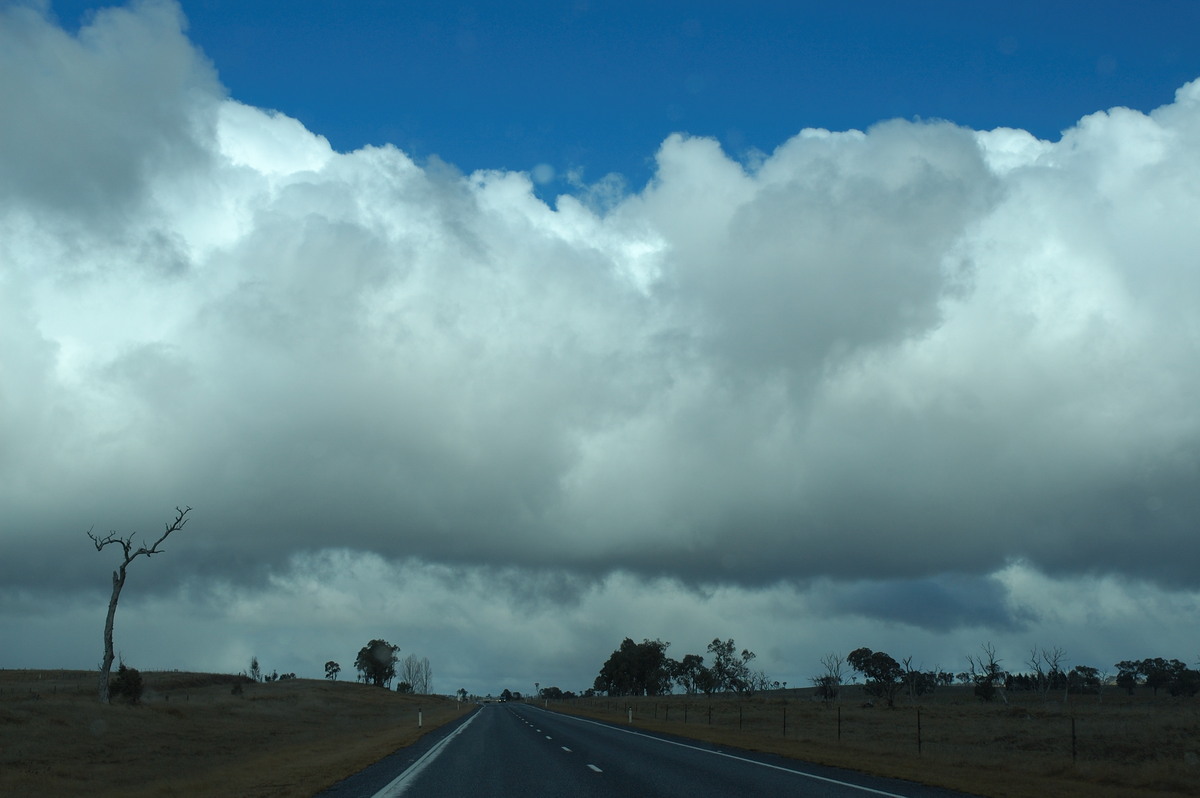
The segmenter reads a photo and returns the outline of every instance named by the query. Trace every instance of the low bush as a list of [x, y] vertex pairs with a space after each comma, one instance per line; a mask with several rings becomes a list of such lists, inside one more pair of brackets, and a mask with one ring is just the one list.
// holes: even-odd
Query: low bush
[[137, 669], [128, 667], [123, 663], [121, 663], [115, 676], [110, 683], [110, 696], [124, 698], [129, 704], [139, 704], [144, 691], [144, 684], [141, 674]]

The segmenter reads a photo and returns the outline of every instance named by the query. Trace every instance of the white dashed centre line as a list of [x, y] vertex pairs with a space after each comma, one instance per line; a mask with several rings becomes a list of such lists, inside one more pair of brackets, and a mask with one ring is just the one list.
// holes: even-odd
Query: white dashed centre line
[[565, 746], [562, 746], [562, 750], [569, 753], [570, 751], [571, 753], [571, 749]]
[[546, 734], [545, 739], [550, 740], [553, 738], [549, 735], [547, 735]]
[[587, 767], [598, 773], [600, 773], [603, 771], [601, 769], [593, 764], [588, 763]]

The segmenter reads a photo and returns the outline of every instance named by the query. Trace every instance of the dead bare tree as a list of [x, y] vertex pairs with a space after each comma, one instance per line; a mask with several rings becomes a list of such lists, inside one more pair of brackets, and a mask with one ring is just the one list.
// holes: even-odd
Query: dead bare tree
[[1008, 701], [1005, 687], [1008, 675], [1000, 666], [1001, 660], [996, 657], [996, 651], [994, 645], [989, 642], [981, 645], [982, 655], [967, 655], [970, 678], [975, 684], [975, 695], [989, 702], [998, 694], [1007, 706]]
[[427, 657], [422, 659], [420, 672], [421, 674], [420, 680], [422, 685], [422, 694], [432, 694], [432, 678], [431, 663]]
[[1066, 651], [1058, 646], [1049, 649], [1035, 647], [1031, 648], [1030, 659], [1026, 662], [1033, 671], [1032, 677], [1044, 699], [1048, 699], [1050, 693], [1054, 687], [1061, 683], [1064, 690], [1064, 702], [1066, 702], [1069, 689], [1069, 680], [1066, 671]]
[[812, 678], [813, 683], [817, 690], [817, 695], [825, 702], [837, 699], [844, 681], [846, 668], [846, 660], [834, 651], [820, 658], [820, 662], [824, 669], [821, 675]]
[[102, 538], [94, 535], [90, 529], [87, 534], [98, 551], [114, 543], [122, 548], [123, 560], [112, 575], [112, 591], [108, 608], [104, 632], [104, 654], [100, 670], [98, 691], [100, 703], [110, 703], [109, 681], [111, 666], [114, 660], [113, 637], [113, 629], [116, 610], [121, 591], [125, 583], [127, 567], [138, 557], [144, 555], [148, 557], [163, 552], [159, 547], [169, 535], [181, 529], [187, 522], [187, 514], [191, 511], [190, 507], [182, 509], [176, 507], [177, 514], [173, 522], [165, 525], [165, 530], [152, 546], [147, 547], [144, 543], [134, 550], [132, 534], [126, 537], [119, 537], [114, 531]]
[[408, 683], [415, 694], [429, 694], [431, 690], [432, 679], [430, 662], [428, 658], [418, 658], [415, 654], [411, 654], [402, 662], [402, 681]]
[[1051, 682], [1058, 681], [1063, 685], [1063, 702], [1067, 703], [1069, 690], [1069, 680], [1067, 670], [1067, 652], [1061, 648], [1056, 646], [1049, 650], [1043, 649], [1043, 657], [1048, 665]]
[[903, 673], [903, 679], [907, 689], [910, 700], [914, 704], [923, 691], [924, 685], [922, 681], [923, 673], [918, 669], [914, 669], [911, 664], [913, 657], [909, 656], [901, 659], [901, 666]]
[[1026, 663], [1032, 671], [1031, 676], [1035, 684], [1036, 689], [1045, 696], [1049, 689], [1049, 681], [1044, 670], [1042, 657], [1045, 649], [1040, 650], [1035, 645], [1031, 650], [1029, 659]]

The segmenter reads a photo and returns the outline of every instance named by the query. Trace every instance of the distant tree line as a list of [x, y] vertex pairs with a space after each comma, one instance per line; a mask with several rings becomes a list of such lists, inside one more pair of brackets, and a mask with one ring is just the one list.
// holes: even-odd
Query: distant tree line
[[[433, 689], [431, 664], [428, 658], [410, 654], [402, 662], [399, 658], [400, 647], [392, 644], [383, 639], [373, 639], [359, 650], [355, 660], [356, 678], [360, 682], [390, 689], [393, 682], [399, 677], [395, 688], [398, 692], [416, 694], [431, 694]], [[336, 682], [342, 666], [331, 659], [324, 664], [325, 678]], [[466, 690], [459, 690], [464, 696]]]
[[266, 674], [261, 667], [257, 657], [252, 657], [249, 670], [242, 673], [242, 675], [255, 682], [264, 683], [293, 679], [297, 678], [296, 674], [292, 672], [281, 674], [273, 670], [271, 674]]
[[1173, 696], [1193, 696], [1200, 692], [1200, 671], [1188, 667], [1178, 659], [1151, 658], [1139, 660], [1125, 660], [1114, 664], [1118, 671], [1115, 683], [1132, 695], [1136, 687], [1140, 685], [1151, 688], [1155, 696], [1160, 688], [1164, 688]]
[[967, 654], [967, 669], [954, 675], [936, 668], [928, 671], [912, 667], [912, 657], [899, 661], [886, 653], [863, 647], [850, 652], [844, 658], [834, 652], [820, 659], [823, 670], [811, 680], [821, 700], [832, 701], [839, 697], [848, 669], [857, 677], [863, 677], [863, 693], [892, 707], [898, 695], [905, 694], [912, 700], [955, 682], [972, 685], [975, 696], [987, 703], [999, 699], [1007, 704], [1009, 692], [1035, 692], [1047, 697], [1061, 693], [1064, 699], [1071, 693], [1100, 695], [1110, 682], [1132, 694], [1139, 685], [1152, 689], [1155, 695], [1163, 688], [1173, 696], [1193, 696], [1200, 692], [1200, 671], [1190, 668], [1180, 660], [1157, 658], [1121, 661], [1115, 664], [1116, 678], [1092, 666], [1076, 665], [1068, 669], [1067, 654], [1062, 648], [1033, 648], [1026, 662], [1027, 670], [1016, 672], [1006, 671], [992, 643], [984, 643], [979, 653]]
[[706, 665], [703, 655], [687, 654], [677, 661], [666, 654], [671, 643], [656, 639], [637, 643], [626, 637], [602, 666], [588, 694], [656, 696], [670, 694], [677, 687], [687, 694], [729, 692], [745, 695], [779, 685], [770, 681], [764, 672], [751, 669], [750, 664], [757, 655], [747, 649], [738, 650], [733, 638], [723, 641], [717, 637], [708, 645], [707, 651], [712, 657], [711, 664]]

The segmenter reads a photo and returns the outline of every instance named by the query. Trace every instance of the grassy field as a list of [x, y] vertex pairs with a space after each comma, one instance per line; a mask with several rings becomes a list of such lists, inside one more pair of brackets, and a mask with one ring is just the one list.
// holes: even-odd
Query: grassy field
[[[297, 679], [245, 686], [242, 696], [232, 694], [236, 676], [181, 673], [142, 673], [147, 687], [141, 706], [97, 703], [95, 672], [0, 670], [0, 796], [86, 795], [137, 798], [176, 796], [309, 796], [416, 740], [421, 735], [468, 710], [451, 699], [427, 696], [406, 696], [361, 684]], [[417, 729], [417, 709], [423, 712], [423, 728]]]
[[969, 688], [948, 688], [914, 702], [901, 697], [894, 708], [864, 707], [860, 688], [850, 687], [836, 705], [813, 701], [809, 690], [774, 692], [739, 701], [731, 697], [603, 698], [550, 702], [549, 708], [626, 724], [629, 706], [633, 708], [633, 726], [707, 741], [926, 783], [997, 798], [1161, 798], [1165, 796], [1200, 795], [1200, 702], [1194, 699], [1153, 698], [1148, 690], [1131, 697], [1109, 690], [1100, 702], [1095, 696], [1050, 697], [1009, 693], [1009, 703], [985, 704], [974, 699]]
[[[210, 674], [144, 673], [147, 689], [142, 706], [100, 705], [95, 698], [95, 673], [73, 671], [0, 671], [0, 796], [310, 796], [468, 710], [453, 701], [435, 697], [412, 697], [353, 683], [301, 680], [247, 685], [241, 696], [231, 694], [236, 677]], [[1100, 702], [1093, 696], [1044, 698], [1010, 693], [1010, 703], [981, 704], [966, 689], [950, 688], [914, 703], [902, 697], [894, 709], [864, 708], [857, 688], [849, 688], [839, 703], [827, 705], [811, 700], [810, 691], [793, 690], [741, 700], [726, 697], [602, 698], [549, 703], [551, 708], [624, 723], [632, 706], [635, 726], [997, 797], [1158, 798], [1200, 794], [1200, 701], [1140, 693], [1132, 698], [1109, 690]], [[415, 725], [418, 708], [422, 709], [424, 729]]]

